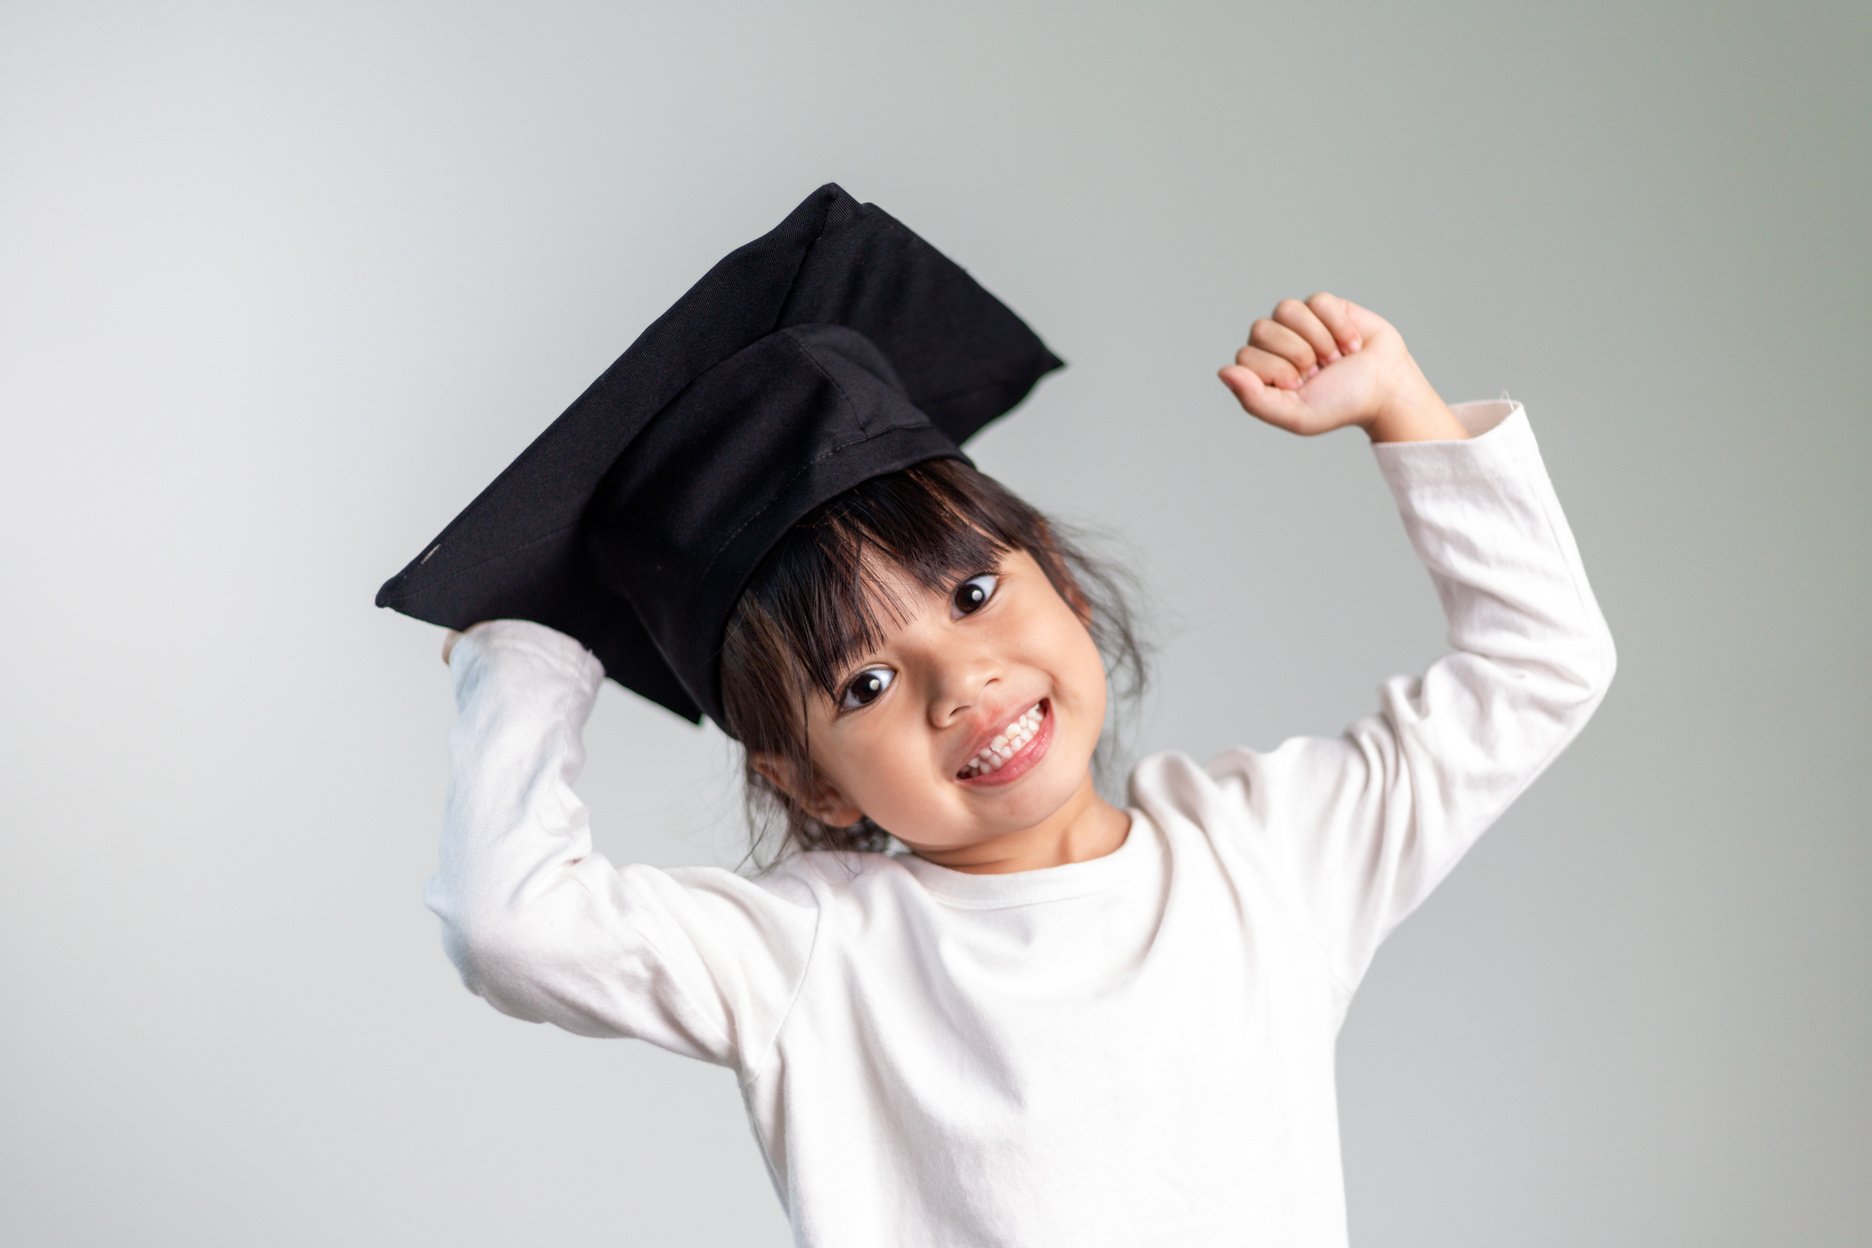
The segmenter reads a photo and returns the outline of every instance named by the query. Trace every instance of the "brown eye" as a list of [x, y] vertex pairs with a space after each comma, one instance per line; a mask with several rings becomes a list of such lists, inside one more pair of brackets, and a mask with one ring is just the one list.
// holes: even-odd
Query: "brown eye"
[[[846, 688], [845, 699], [841, 701], [840, 711], [859, 709], [875, 700], [889, 686], [890, 668], [871, 668], [862, 673]], [[852, 695], [861, 691], [865, 694], [855, 705], [849, 701]]]
[[[955, 601], [965, 614], [972, 613], [984, 605], [992, 596], [999, 579], [998, 575], [993, 573], [984, 573], [970, 578], [959, 587], [955, 596]], [[985, 580], [993, 583], [986, 590], [977, 583]]]

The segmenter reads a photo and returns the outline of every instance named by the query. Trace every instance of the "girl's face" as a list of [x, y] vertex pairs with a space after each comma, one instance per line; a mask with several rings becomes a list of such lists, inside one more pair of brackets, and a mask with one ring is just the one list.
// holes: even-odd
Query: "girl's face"
[[[841, 672], [837, 707], [814, 691], [809, 718], [811, 754], [825, 782], [804, 804], [829, 825], [846, 826], [865, 814], [923, 857], [955, 869], [988, 872], [1019, 870], [1080, 856], [1125, 817], [1094, 791], [1090, 763], [1108, 706], [1104, 663], [1085, 622], [1057, 592], [1033, 556], [1017, 548], [997, 570], [968, 576], [938, 595], [888, 564], [874, 564], [910, 617], [900, 623], [886, 602], [878, 615], [889, 636], [879, 649], [862, 653]], [[1006, 765], [1011, 781], [973, 784], [958, 775], [988, 738], [1006, 735], [1008, 727], [1041, 702], [1044, 717], [1023, 756]], [[772, 779], [769, 763], [755, 762]]]

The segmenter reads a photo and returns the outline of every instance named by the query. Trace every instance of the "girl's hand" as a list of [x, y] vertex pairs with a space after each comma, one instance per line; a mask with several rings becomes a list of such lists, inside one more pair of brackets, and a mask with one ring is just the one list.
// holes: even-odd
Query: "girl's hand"
[[1273, 317], [1254, 321], [1247, 345], [1236, 353], [1236, 363], [1219, 370], [1218, 376], [1251, 415], [1290, 432], [1308, 437], [1351, 424], [1369, 431], [1373, 421], [1426, 383], [1396, 329], [1380, 315], [1329, 292], [1319, 291], [1306, 300], [1284, 299], [1275, 306]]

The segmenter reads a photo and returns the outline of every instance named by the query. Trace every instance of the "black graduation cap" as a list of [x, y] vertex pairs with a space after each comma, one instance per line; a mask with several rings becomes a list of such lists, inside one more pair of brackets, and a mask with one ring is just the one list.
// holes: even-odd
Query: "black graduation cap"
[[456, 630], [496, 617], [531, 619], [573, 636], [600, 659], [607, 677], [697, 724], [705, 712], [725, 729], [717, 662], [727, 621], [752, 570], [793, 524], [821, 503], [865, 480], [934, 458], [970, 460], [959, 444], [1020, 402], [1042, 376], [1064, 365], [1023, 321], [955, 263], [883, 210], [828, 182], [811, 193], [771, 231], [727, 254], [666, 311], [428, 545], [376, 592], [375, 605]]

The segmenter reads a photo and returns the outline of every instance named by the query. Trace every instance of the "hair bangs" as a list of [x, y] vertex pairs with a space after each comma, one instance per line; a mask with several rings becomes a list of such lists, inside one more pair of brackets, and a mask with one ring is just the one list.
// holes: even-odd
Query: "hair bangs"
[[920, 476], [898, 472], [866, 481], [800, 522], [777, 549], [768, 583], [774, 595], [769, 604], [808, 682], [835, 706], [841, 695], [840, 680], [850, 662], [888, 640], [885, 615], [900, 626], [910, 611], [884, 570], [889, 566], [928, 592], [946, 595], [962, 577], [995, 571], [1016, 544], [1016, 537], [1000, 531], [995, 519], [962, 498], [946, 497]]

